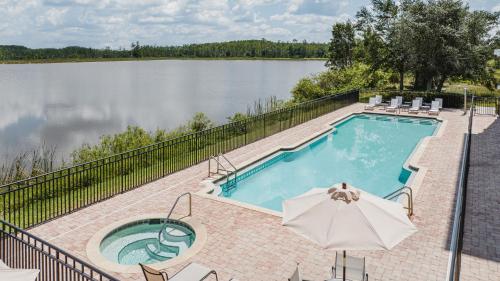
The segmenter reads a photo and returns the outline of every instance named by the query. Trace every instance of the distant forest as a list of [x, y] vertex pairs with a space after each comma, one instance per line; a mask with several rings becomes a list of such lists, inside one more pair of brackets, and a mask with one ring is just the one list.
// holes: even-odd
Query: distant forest
[[0, 61], [39, 60], [66, 59], [108, 59], [131, 58], [246, 58], [326, 58], [328, 51], [328, 44], [324, 43], [310, 43], [306, 41], [299, 42], [295, 40], [291, 42], [274, 42], [263, 39], [261, 40], [249, 40], [209, 43], [184, 45], [180, 46], [160, 46], [142, 45], [138, 42], [132, 43], [129, 49], [114, 49], [108, 48], [102, 49], [88, 48], [73, 46], [62, 48], [47, 48], [33, 49], [22, 46], [12, 45], [0, 45]]

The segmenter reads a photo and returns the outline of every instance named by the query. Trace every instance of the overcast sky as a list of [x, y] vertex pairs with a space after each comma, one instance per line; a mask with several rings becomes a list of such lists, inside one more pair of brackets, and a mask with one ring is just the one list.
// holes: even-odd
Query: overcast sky
[[[271, 40], [291, 41], [293, 39], [323, 42], [329, 40], [331, 25], [335, 22], [345, 20], [354, 16], [361, 6], [368, 4], [369, 0], [210, 0], [203, 1], [185, 0], [32, 0], [0, 0], [0, 44], [14, 44], [32, 47], [61, 47], [71, 45], [91, 47], [129, 47], [131, 42], [138, 40], [143, 44], [172, 45], [191, 43], [264, 38]], [[490, 11], [500, 11], [500, 0], [470, 0], [470, 6], [474, 9], [482, 9]]]

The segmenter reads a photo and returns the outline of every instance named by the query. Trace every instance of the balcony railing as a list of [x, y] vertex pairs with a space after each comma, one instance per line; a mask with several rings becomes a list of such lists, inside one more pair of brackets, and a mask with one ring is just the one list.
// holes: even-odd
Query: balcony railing
[[117, 281], [119, 280], [97, 269], [91, 265], [45, 241], [7, 222], [0, 220], [0, 258], [8, 267], [19, 269], [36, 269], [40, 270], [37, 280], [42, 281]]

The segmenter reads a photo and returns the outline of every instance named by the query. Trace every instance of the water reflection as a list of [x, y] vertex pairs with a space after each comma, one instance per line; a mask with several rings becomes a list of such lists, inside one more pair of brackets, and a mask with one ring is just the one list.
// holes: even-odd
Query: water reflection
[[289, 98], [291, 88], [300, 78], [324, 69], [323, 62], [319, 61], [229, 61], [172, 60], [164, 61], [88, 63], [16, 65], [0, 65], [0, 155], [14, 154], [18, 151], [36, 146], [42, 142], [56, 146], [59, 153], [58, 157], [65, 155], [83, 143], [95, 143], [101, 135], [122, 131], [129, 125], [138, 125], [149, 130], [160, 128], [172, 129], [189, 120], [195, 112], [204, 112], [212, 119], [220, 123], [224, 122], [226, 117], [238, 111], [245, 111], [247, 106], [257, 99], [272, 96], [280, 98]]

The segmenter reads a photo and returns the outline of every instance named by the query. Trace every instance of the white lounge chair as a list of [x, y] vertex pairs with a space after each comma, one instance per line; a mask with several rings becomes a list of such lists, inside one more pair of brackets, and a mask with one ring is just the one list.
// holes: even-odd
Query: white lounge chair
[[369, 98], [369, 102], [366, 106], [365, 104], [365, 110], [373, 110], [375, 108], [376, 104], [376, 99], [375, 97], [371, 97]]
[[299, 268], [299, 263], [297, 263], [296, 268], [292, 275], [288, 280], [289, 281], [307, 281], [303, 279], [302, 279]]
[[390, 111], [394, 112], [399, 108], [398, 104], [398, 100], [395, 98], [393, 99], [391, 99], [391, 103], [386, 109], [386, 111]]
[[396, 98], [398, 101], [398, 106], [401, 107], [403, 103], [403, 97], [401, 96], [396, 96]]
[[439, 109], [442, 109], [443, 107], [443, 99], [441, 98], [435, 98], [434, 100], [439, 102]]
[[148, 266], [141, 264], [140, 265], [143, 271], [143, 273], [147, 281], [196, 281], [206, 280], [210, 275], [214, 275], [216, 281], [218, 280], [217, 273], [213, 270], [205, 266], [195, 263], [190, 263], [184, 267], [176, 273], [176, 274], [169, 278], [168, 273], [164, 270], [159, 271]]
[[5, 264], [1, 259], [0, 261], [0, 280], [19, 281], [36, 280], [40, 271], [37, 269], [25, 269], [11, 268]]
[[423, 103], [423, 98], [421, 97], [416, 97], [415, 99], [420, 101], [420, 104], [422, 107]]
[[408, 110], [409, 113], [418, 113], [420, 110], [421, 105], [421, 101], [416, 99], [412, 101], [412, 106]]
[[382, 95], [376, 95], [375, 97], [376, 101], [376, 105], [380, 105], [382, 102]]
[[438, 115], [439, 115], [440, 112], [439, 101], [432, 101], [431, 106], [431, 107], [428, 112], [429, 115], [433, 114]]

